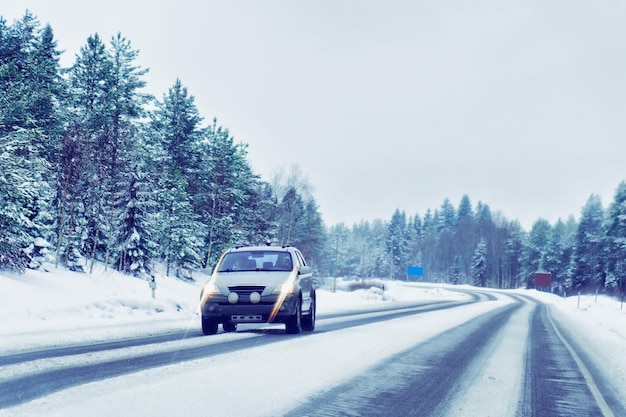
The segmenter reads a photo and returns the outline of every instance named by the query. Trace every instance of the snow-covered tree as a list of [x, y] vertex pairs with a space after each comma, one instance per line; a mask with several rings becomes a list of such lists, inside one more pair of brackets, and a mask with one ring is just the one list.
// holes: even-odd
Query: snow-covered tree
[[576, 224], [572, 216], [566, 223], [559, 219], [552, 228], [548, 238], [548, 245], [544, 260], [545, 271], [551, 273], [553, 285], [562, 290], [565, 284], [573, 250], [574, 244], [574, 238], [576, 230]]
[[41, 234], [40, 225], [38, 219], [41, 206], [46, 200], [50, 191], [48, 183], [44, 179], [44, 174], [47, 170], [47, 163], [38, 155], [38, 151], [32, 144], [31, 132], [19, 131], [0, 137], [0, 208], [0, 267], [22, 271], [28, 264], [29, 260], [24, 250]]
[[548, 255], [550, 234], [553, 232], [550, 224], [547, 220], [540, 218], [533, 223], [532, 227], [527, 240], [526, 251], [526, 273], [527, 285], [532, 287], [533, 283], [534, 275], [537, 272], [548, 272], [546, 269], [546, 256]]
[[615, 193], [614, 199], [610, 206], [608, 215], [606, 256], [607, 264], [607, 270], [606, 287], [616, 289], [619, 294], [623, 294], [626, 290], [626, 182], [622, 181], [618, 186]]
[[518, 221], [513, 221], [506, 226], [507, 236], [503, 268], [505, 278], [504, 283], [504, 288], [517, 288], [523, 280], [523, 257], [525, 242], [525, 234], [522, 227]]
[[144, 174], [136, 171], [127, 173], [125, 184], [120, 184], [116, 199], [117, 211], [119, 215], [119, 222], [116, 248], [117, 256], [115, 264], [118, 270], [138, 276], [150, 275], [152, 271], [152, 261], [154, 249], [154, 243], [151, 236], [152, 225], [150, 219], [150, 213], [153, 203], [153, 199], [148, 188], [148, 184]]
[[472, 266], [471, 270], [472, 276], [472, 282], [474, 286], [483, 287], [487, 286], [487, 246], [485, 240], [481, 239], [478, 244], [475, 251], [472, 261]]
[[174, 84], [163, 97], [162, 101], [157, 101], [155, 110], [151, 112], [151, 130], [169, 157], [168, 165], [171, 169], [179, 172], [186, 178], [190, 178], [191, 174], [195, 172], [198, 162], [197, 145], [203, 134], [200, 125], [202, 118], [199, 114], [195, 103], [195, 99], [182, 84], [181, 80], [177, 79]]
[[589, 197], [581, 212], [581, 216], [575, 238], [575, 247], [570, 268], [570, 275], [567, 282], [567, 286], [573, 290], [592, 291], [604, 288], [605, 278], [605, 262], [604, 258], [605, 238], [605, 214], [600, 198], [596, 193]]
[[241, 143], [236, 143], [228, 130], [217, 125], [217, 120], [213, 119], [213, 124], [204, 130], [202, 139], [196, 146], [198, 156], [198, 168], [192, 184], [194, 210], [200, 222], [206, 225], [206, 234], [202, 237], [205, 249], [203, 266], [215, 262], [225, 248], [239, 242], [247, 242], [254, 235], [255, 227], [246, 221], [251, 218], [249, 203], [256, 190], [257, 176], [253, 174], [246, 159], [247, 147]]
[[456, 277], [454, 281], [461, 281], [465, 277], [470, 276], [470, 267], [474, 249], [478, 241], [476, 233], [476, 223], [470, 200], [466, 194], [461, 199], [457, 213], [457, 219], [454, 237], [455, 247], [455, 266], [451, 274]]
[[58, 157], [61, 123], [60, 107], [64, 99], [64, 82], [60, 76], [58, 60], [60, 53], [56, 48], [56, 43], [51, 27], [47, 25], [41, 29], [39, 22], [28, 10], [23, 17], [8, 27], [4, 21], [0, 22], [0, 134], [12, 133], [17, 128], [26, 130], [37, 129], [38, 135], [31, 135], [32, 144], [38, 148], [40, 157], [44, 158], [48, 163], [53, 163]]
[[387, 230], [385, 241], [387, 253], [389, 260], [389, 277], [393, 279], [406, 279], [406, 271], [405, 254], [407, 246], [407, 221], [405, 212], [396, 209], [393, 214]]
[[[27, 229], [18, 230], [5, 223], [6, 229], [1, 234], [27, 234], [30, 240], [37, 238], [50, 239], [55, 217], [50, 208], [51, 197], [49, 183], [55, 182], [51, 172], [58, 157], [61, 120], [60, 107], [63, 101], [63, 82], [59, 74], [58, 60], [59, 56], [50, 26], [41, 27], [38, 21], [29, 11], [9, 26], [0, 18], [0, 135], [2, 156], [11, 159], [3, 164], [0, 174], [8, 183], [4, 189], [4, 198], [7, 210], [13, 206], [20, 214], [18, 218], [9, 212], [0, 214], [8, 221], [9, 216]], [[13, 247], [23, 245], [23, 239], [19, 239], [20, 243], [14, 242]], [[13, 262], [17, 253], [11, 250]], [[33, 190], [25, 190], [29, 185]], [[0, 206], [4, 207], [0, 196]], [[19, 260], [23, 259], [20, 253]]]

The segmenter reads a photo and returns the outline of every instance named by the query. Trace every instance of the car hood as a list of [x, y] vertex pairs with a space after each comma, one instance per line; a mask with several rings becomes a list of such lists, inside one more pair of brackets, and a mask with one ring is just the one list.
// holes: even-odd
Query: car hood
[[236, 286], [261, 286], [266, 287], [261, 295], [267, 295], [271, 293], [277, 285], [286, 281], [292, 273], [292, 271], [244, 271], [240, 272], [221, 272], [216, 275], [214, 282], [223, 294], [227, 295], [230, 292], [229, 287]]

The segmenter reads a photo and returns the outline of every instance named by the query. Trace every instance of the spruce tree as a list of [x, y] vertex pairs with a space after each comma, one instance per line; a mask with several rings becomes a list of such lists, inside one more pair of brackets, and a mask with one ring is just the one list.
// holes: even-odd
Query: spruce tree
[[544, 263], [546, 272], [550, 272], [553, 286], [559, 290], [557, 291], [562, 291], [565, 284], [573, 250], [575, 229], [572, 229], [572, 223], [567, 224], [559, 218], [552, 228], [548, 238], [547, 252]]
[[471, 271], [472, 275], [472, 282], [474, 286], [482, 287], [486, 287], [488, 282], [487, 271], [487, 246], [485, 240], [481, 239], [476, 248], [472, 261], [472, 267]]
[[457, 256], [456, 260], [458, 264], [458, 269], [457, 276], [459, 282], [464, 276], [466, 277], [470, 275], [471, 262], [474, 249], [478, 241], [476, 233], [476, 223], [475, 218], [470, 200], [466, 194], [462, 196], [457, 213], [457, 226], [455, 232], [454, 239]]
[[548, 272], [546, 259], [548, 255], [550, 239], [552, 228], [548, 221], [540, 218], [534, 222], [531, 230], [529, 234], [526, 249], [526, 263], [527, 269], [526, 271], [527, 285], [531, 287], [533, 286], [534, 273], [539, 272]]
[[406, 214], [398, 209], [396, 209], [393, 214], [388, 229], [386, 237], [386, 247], [389, 258], [389, 277], [392, 279], [406, 279], [406, 266], [405, 254], [407, 245], [406, 234], [407, 223], [406, 218]]
[[521, 225], [518, 221], [514, 221], [507, 224], [507, 233], [505, 255], [504, 259], [505, 283], [504, 288], [517, 288], [521, 282], [526, 282], [523, 279], [523, 256], [525, 244], [525, 233]]
[[44, 178], [47, 168], [45, 160], [39, 156], [38, 150], [32, 145], [32, 140], [28, 132], [19, 130], [13, 133], [0, 136], [0, 168], [0, 222], [0, 268], [11, 269], [21, 271], [28, 266], [30, 260], [25, 250], [40, 234], [39, 214], [42, 204], [48, 199], [49, 187]]
[[51, 196], [48, 181], [55, 181], [51, 173], [58, 148], [59, 120], [59, 105], [62, 101], [62, 83], [58, 73], [57, 52], [50, 27], [41, 28], [39, 22], [29, 11], [10, 26], [0, 18], [0, 147], [2, 154], [0, 164], [0, 199], [3, 210], [0, 231], [0, 264], [19, 270], [28, 265], [30, 248], [37, 237], [49, 240], [54, 219], [49, 206]]
[[581, 212], [581, 216], [576, 233], [575, 240], [575, 247], [570, 268], [568, 280], [568, 287], [576, 291], [594, 291], [603, 289], [605, 281], [605, 263], [604, 259], [605, 237], [605, 216], [600, 197], [596, 194], [592, 194], [587, 201]]
[[203, 239], [206, 250], [203, 265], [217, 261], [217, 258], [225, 248], [239, 242], [249, 242], [254, 235], [255, 227], [246, 221], [252, 217], [249, 212], [250, 201], [255, 192], [255, 185], [258, 179], [252, 172], [246, 159], [247, 148], [243, 143], [236, 144], [228, 130], [217, 125], [217, 120], [213, 119], [213, 124], [204, 130], [202, 139], [196, 146], [199, 157], [197, 173], [193, 181], [194, 209], [200, 220], [208, 229]]
[[197, 144], [202, 134], [199, 124], [202, 120], [195, 106], [193, 96], [190, 96], [178, 78], [163, 96], [162, 101], [157, 101], [155, 110], [150, 113], [149, 135], [153, 144], [155, 158], [153, 166], [155, 175], [154, 188], [157, 195], [157, 204], [159, 211], [156, 221], [157, 228], [155, 235], [159, 250], [159, 255], [166, 261], [166, 272], [168, 276], [173, 268], [177, 276], [189, 276], [188, 269], [195, 263], [200, 264], [199, 244], [196, 233], [204, 233], [198, 222], [193, 206], [193, 188], [190, 184], [197, 177], [199, 157], [197, 153]]
[[150, 211], [153, 200], [150, 194], [145, 174], [136, 169], [126, 174], [126, 181], [119, 186], [116, 201], [119, 225], [116, 246], [117, 258], [114, 264], [118, 270], [137, 276], [146, 277], [152, 273], [152, 254], [154, 247], [151, 235], [152, 225], [150, 221]]
[[608, 215], [606, 257], [607, 261], [607, 271], [606, 286], [616, 291], [618, 294], [623, 295], [626, 290], [626, 182], [622, 181], [618, 186], [615, 192], [614, 199], [610, 206]]

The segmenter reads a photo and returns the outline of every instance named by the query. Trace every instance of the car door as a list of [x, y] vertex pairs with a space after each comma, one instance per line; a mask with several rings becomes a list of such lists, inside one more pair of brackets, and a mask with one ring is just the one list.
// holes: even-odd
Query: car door
[[302, 295], [302, 310], [307, 312], [310, 308], [311, 302], [311, 295], [313, 292], [313, 283], [311, 267], [307, 265], [305, 260], [303, 256], [297, 249], [294, 253], [297, 262], [299, 266], [299, 272], [298, 279], [300, 284]]

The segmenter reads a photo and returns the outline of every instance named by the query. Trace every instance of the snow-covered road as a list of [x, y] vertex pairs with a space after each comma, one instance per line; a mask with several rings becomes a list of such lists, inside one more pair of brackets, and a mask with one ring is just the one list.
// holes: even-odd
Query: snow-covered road
[[[198, 317], [193, 315], [198, 289], [174, 280], [160, 282], [161, 299], [145, 300], [145, 282], [93, 277], [82, 276], [73, 295], [64, 282], [73, 284], [76, 277], [33, 276], [0, 279], [4, 292], [0, 296], [0, 329], [3, 335], [0, 350], [0, 416], [173, 416], [275, 416], [398, 415], [443, 416], [594, 415], [613, 416], [626, 415], [625, 367], [623, 352], [626, 345], [619, 320], [598, 322], [590, 312], [594, 305], [582, 298], [572, 311], [562, 298], [525, 291], [495, 291], [437, 285], [419, 287], [390, 283], [386, 292], [331, 293], [320, 290], [317, 331], [294, 336], [284, 334], [284, 326], [241, 326], [238, 332], [202, 337]], [[16, 298], [25, 293], [38, 302], [22, 309]], [[77, 297], [91, 286], [88, 296]]]
[[[545, 368], [554, 351], [545, 351], [547, 357], [527, 347], [546, 339], [545, 321], [536, 312], [544, 305], [528, 298], [497, 293], [494, 298], [443, 308], [438, 304], [416, 308], [318, 319], [317, 332], [292, 337], [285, 335], [282, 326], [244, 327], [236, 333], [223, 333], [210, 337], [200, 337], [197, 324], [181, 339], [94, 351], [87, 349], [80, 353], [5, 365], [0, 381], [4, 389], [9, 387], [35, 393], [33, 401], [18, 400], [19, 405], [0, 410], [0, 415], [23, 416], [163, 416], [176, 415], [205, 416], [264, 416], [407, 415], [411, 413], [422, 416], [619, 415], [612, 409], [619, 408], [619, 398], [594, 398], [595, 379], [587, 381], [577, 366], [567, 362], [569, 356], [560, 352], [558, 362], [568, 366], [565, 370], [554, 369], [547, 374]], [[564, 392], [568, 397], [559, 399], [533, 389], [539, 376], [551, 384], [551, 392]], [[55, 384], [55, 378], [62, 378], [61, 390], [51, 389], [50, 395], [36, 395], [38, 389], [45, 391]], [[42, 386], [37, 387], [33, 376], [41, 375]], [[567, 381], [558, 376], [559, 371], [567, 373]], [[530, 339], [533, 331], [537, 340]]]
[[[380, 314], [359, 315], [359, 320], [372, 320], [371, 324], [355, 326], [350, 325], [341, 330], [325, 331], [343, 321], [352, 321], [355, 317], [319, 319], [316, 332], [295, 337], [286, 336], [281, 326], [266, 326], [262, 332], [241, 330], [234, 334], [220, 334], [213, 337], [193, 337], [175, 343], [174, 349], [183, 351], [200, 346], [206, 351], [207, 358], [169, 365], [78, 386], [36, 400], [8, 411], [12, 415], [57, 415], [62, 416], [85, 415], [86, 410], [91, 415], [171, 415], [183, 412], [189, 415], [203, 415], [209, 409], [211, 415], [280, 415], [299, 405], [310, 396], [321, 390], [336, 386], [361, 373], [382, 360], [403, 351], [418, 343], [494, 308], [495, 304], [478, 303], [463, 307], [459, 314], [452, 315], [442, 310], [424, 314], [439, 325], [418, 326], [410, 324], [415, 320], [412, 315], [385, 321], [373, 321]], [[174, 353], [172, 346], [149, 345], [43, 360], [38, 368], [78, 366], [86, 360], [90, 363], [107, 362], [120, 359], [132, 362], [148, 355], [156, 354], [159, 350]], [[215, 344], [232, 343], [242, 339], [254, 339], [247, 343], [248, 348], [215, 355], [210, 354]], [[10, 365], [7, 370], [10, 378], [15, 378], [19, 372], [33, 372], [33, 363]]]

